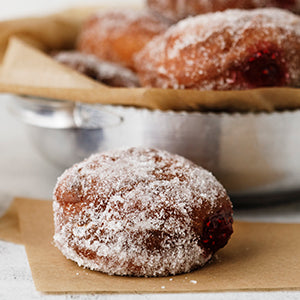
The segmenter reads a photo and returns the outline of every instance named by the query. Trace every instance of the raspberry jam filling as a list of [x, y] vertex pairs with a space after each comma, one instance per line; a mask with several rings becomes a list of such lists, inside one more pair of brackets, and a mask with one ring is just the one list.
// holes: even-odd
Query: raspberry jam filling
[[232, 226], [233, 220], [231, 215], [227, 215], [223, 214], [215, 215], [208, 218], [205, 223], [202, 235], [202, 241], [201, 239], [202, 244], [205, 248], [215, 252], [226, 245], [230, 237], [233, 232]]
[[245, 80], [249, 83], [250, 87], [261, 87], [282, 86], [286, 84], [286, 80], [288, 76], [286, 72], [285, 64], [279, 51], [266, 48], [262, 50], [256, 52], [248, 57], [245, 61], [243, 71], [243, 76]]

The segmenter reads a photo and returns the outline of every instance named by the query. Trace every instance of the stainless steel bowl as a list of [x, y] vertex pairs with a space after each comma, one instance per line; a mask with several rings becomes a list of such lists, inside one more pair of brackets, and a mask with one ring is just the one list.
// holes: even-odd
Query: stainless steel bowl
[[66, 168], [95, 152], [125, 146], [141, 146], [156, 147], [183, 155], [213, 172], [216, 177], [221, 181], [238, 204], [260, 204], [300, 196], [300, 111], [252, 114], [233, 114], [199, 113], [151, 111], [146, 109], [138, 109], [131, 107], [117, 107], [106, 105], [86, 105], [69, 102], [37, 98], [16, 97], [10, 107], [11, 111], [26, 124], [30, 136], [34, 144], [46, 158], [62, 168]]

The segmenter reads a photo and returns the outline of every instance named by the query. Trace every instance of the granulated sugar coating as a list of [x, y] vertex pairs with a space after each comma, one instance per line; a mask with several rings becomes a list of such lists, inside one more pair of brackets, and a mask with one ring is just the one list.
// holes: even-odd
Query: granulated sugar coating
[[78, 49], [82, 52], [95, 55], [100, 59], [117, 63], [129, 68], [133, 68], [133, 55], [140, 51], [153, 37], [165, 31], [170, 26], [170, 22], [145, 10], [141, 11], [137, 11], [123, 8], [124, 9], [115, 9], [111, 11], [101, 12], [89, 18], [83, 27], [78, 39]]
[[136, 66], [142, 85], [152, 87], [183, 89], [216, 90], [248, 89], [252, 88], [278, 86], [290, 86], [295, 87], [300, 86], [300, 17], [284, 10], [273, 8], [268, 9], [242, 10], [228, 10], [224, 12], [212, 13], [186, 19], [170, 27], [165, 33], [154, 38], [136, 57]]
[[54, 211], [55, 231], [54, 240], [55, 244], [67, 258], [75, 261], [81, 266], [110, 274], [140, 276], [165, 276], [188, 272], [205, 264], [219, 248], [225, 246], [232, 232], [232, 207], [225, 190], [212, 174], [184, 158], [165, 151], [141, 148], [130, 148], [97, 154], [65, 171], [58, 181], [54, 191]]

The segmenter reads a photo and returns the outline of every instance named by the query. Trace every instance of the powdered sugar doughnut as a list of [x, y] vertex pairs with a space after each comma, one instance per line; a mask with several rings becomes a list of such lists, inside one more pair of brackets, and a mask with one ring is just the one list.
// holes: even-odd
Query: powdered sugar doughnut
[[204, 265], [220, 247], [225, 246], [232, 232], [232, 207], [225, 190], [212, 174], [184, 158], [164, 151], [140, 148], [130, 148], [97, 154], [65, 171], [58, 180], [54, 193], [54, 211], [55, 231], [54, 240], [55, 244], [67, 258], [75, 261], [81, 266], [110, 274], [140, 276], [163, 276], [187, 272]]
[[100, 13], [91, 17], [84, 26], [78, 40], [78, 49], [85, 53], [93, 54], [102, 60], [114, 62], [122, 65], [126, 67], [133, 68], [133, 55], [139, 51], [156, 35], [165, 31], [170, 25], [168, 21], [147, 11], [136, 11], [127, 9], [117, 10]]
[[182, 21], [172, 27], [163, 34], [153, 39], [136, 57], [136, 66], [142, 85], [153, 87], [184, 89], [220, 90], [243, 89], [276, 86], [289, 86], [296, 87], [300, 85], [300, 17], [284, 10], [273, 8], [251, 10], [231, 10], [192, 17]]
[[147, 4], [149, 8], [155, 12], [160, 14], [172, 20], [179, 20], [188, 17], [211, 12], [222, 11], [229, 9], [237, 8], [242, 9], [249, 9], [269, 7], [277, 7], [287, 9], [300, 14], [300, 0], [147, 0]]
[[139, 81], [136, 74], [131, 70], [116, 64], [99, 60], [96, 56], [90, 54], [86, 54], [74, 51], [65, 51], [54, 54], [53, 58], [59, 62], [68, 66], [100, 82], [113, 87], [140, 87]]

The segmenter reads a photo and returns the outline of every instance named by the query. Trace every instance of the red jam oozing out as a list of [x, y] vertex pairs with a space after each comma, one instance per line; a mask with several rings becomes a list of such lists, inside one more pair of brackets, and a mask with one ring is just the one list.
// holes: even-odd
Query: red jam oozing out
[[205, 223], [202, 236], [202, 243], [205, 248], [211, 250], [209, 251], [215, 252], [226, 245], [233, 231], [232, 226], [233, 220], [231, 215], [227, 215], [223, 214], [215, 215], [208, 218]]
[[277, 50], [267, 48], [256, 52], [247, 57], [244, 64], [242, 73], [245, 80], [251, 87], [261, 87], [282, 86], [286, 84], [287, 75], [285, 65], [280, 52]]

